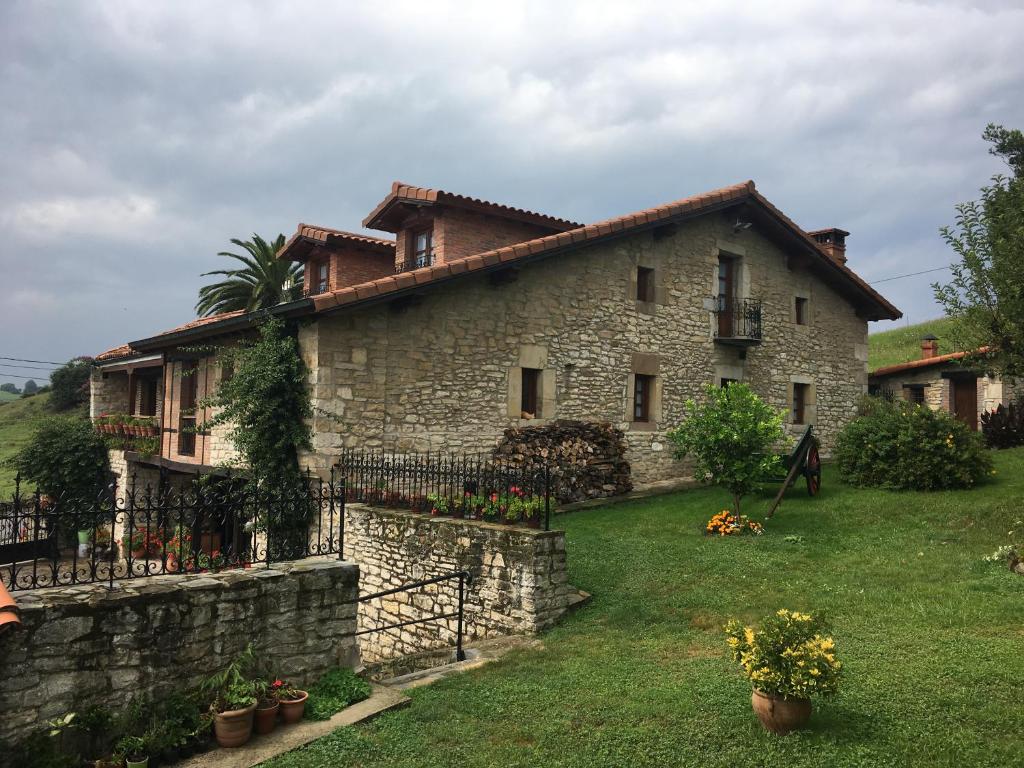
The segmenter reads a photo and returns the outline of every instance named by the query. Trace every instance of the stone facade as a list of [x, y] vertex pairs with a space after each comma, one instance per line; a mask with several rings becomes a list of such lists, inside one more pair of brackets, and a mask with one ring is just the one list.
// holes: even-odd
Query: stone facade
[[[566, 610], [573, 590], [567, 581], [564, 531], [543, 531], [471, 521], [428, 517], [407, 512], [349, 504], [346, 510], [345, 557], [359, 565], [361, 575], [360, 590], [364, 596], [455, 570], [468, 570], [474, 579], [465, 592], [465, 637], [473, 639], [535, 633], [550, 627]], [[359, 604], [359, 630], [457, 611], [457, 581], [453, 580]], [[456, 618], [361, 635], [360, 650], [363, 662], [373, 662], [435, 648], [455, 646]]]
[[[771, 404], [790, 415], [794, 384], [806, 384], [806, 421], [814, 425], [827, 456], [840, 429], [854, 414], [858, 397], [867, 390], [867, 324], [844, 297], [808, 272], [788, 267], [787, 254], [755, 230], [734, 233], [733, 217], [714, 214], [684, 223], [670, 236], [657, 237], [648, 231], [524, 266], [504, 281], [480, 275], [437, 287], [400, 310], [382, 305], [321, 317], [300, 331], [300, 347], [310, 370], [315, 405], [332, 415], [314, 419], [314, 451], [302, 461], [326, 470], [340, 447], [417, 451], [489, 452], [507, 427], [563, 418], [610, 422], [625, 430], [635, 480], [640, 483], [678, 476], [686, 470], [674, 461], [663, 432], [681, 421], [685, 399], [700, 396], [704, 386], [728, 379], [746, 381]], [[744, 350], [716, 342], [712, 297], [716, 295], [719, 257], [736, 258], [739, 296], [762, 300], [763, 341]], [[521, 420], [515, 396], [522, 367], [540, 369], [542, 413], [534, 420]], [[652, 422], [632, 422], [633, 380], [636, 373], [654, 376]], [[655, 269], [655, 301], [636, 301], [637, 266]], [[797, 296], [807, 299], [809, 323], [797, 325], [793, 307]], [[789, 424], [795, 436], [805, 425]]]
[[[924, 403], [933, 410], [954, 411], [953, 394], [954, 383], [949, 375], [957, 376], [966, 372], [963, 367], [954, 362], [871, 377], [872, 385], [880, 391], [888, 391], [896, 398], [911, 399], [914, 389], [923, 388]], [[1024, 381], [985, 375], [977, 375], [977, 415], [994, 410], [1000, 405], [1006, 405], [1020, 397], [1024, 397]]]
[[17, 593], [24, 629], [0, 636], [0, 740], [15, 741], [45, 721], [94, 703], [124, 702], [195, 684], [217, 670], [252, 641], [258, 657], [297, 685], [308, 684], [333, 667], [353, 665], [355, 657], [356, 598], [358, 589], [358, 567], [332, 559], [319, 558], [261, 568], [235, 570], [213, 575], [148, 577], [120, 583], [112, 592], [100, 584]]

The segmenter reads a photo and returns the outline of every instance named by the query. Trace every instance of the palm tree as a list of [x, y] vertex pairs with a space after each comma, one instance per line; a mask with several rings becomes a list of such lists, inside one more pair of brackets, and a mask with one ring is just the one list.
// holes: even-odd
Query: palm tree
[[240, 268], [219, 270], [203, 273], [203, 276], [223, 275], [226, 279], [201, 287], [195, 312], [202, 317], [237, 310], [250, 311], [269, 307], [301, 297], [303, 288], [303, 265], [276, 258], [276, 254], [285, 245], [285, 235], [279, 234], [271, 244], [254, 233], [250, 241], [231, 239], [231, 243], [247, 251], [245, 255], [229, 252], [221, 252], [217, 255], [233, 258], [244, 265]]

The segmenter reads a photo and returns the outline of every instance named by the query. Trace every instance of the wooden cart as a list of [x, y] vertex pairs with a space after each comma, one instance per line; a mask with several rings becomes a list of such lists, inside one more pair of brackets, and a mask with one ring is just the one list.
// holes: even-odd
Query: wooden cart
[[815, 496], [819, 494], [821, 483], [821, 463], [818, 440], [813, 434], [813, 428], [809, 425], [791, 452], [787, 455], [782, 457], [786, 474], [781, 488], [774, 499], [766, 517], [771, 517], [779, 506], [785, 493], [796, 481], [798, 475], [802, 474], [805, 478], [807, 491], [810, 496]]

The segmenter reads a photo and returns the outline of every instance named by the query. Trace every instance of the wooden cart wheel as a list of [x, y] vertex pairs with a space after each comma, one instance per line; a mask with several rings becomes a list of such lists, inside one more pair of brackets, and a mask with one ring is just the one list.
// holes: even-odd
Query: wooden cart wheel
[[821, 462], [817, 444], [815, 443], [810, 446], [807, 453], [804, 472], [806, 480], [808, 494], [813, 497], [819, 494], [821, 482]]

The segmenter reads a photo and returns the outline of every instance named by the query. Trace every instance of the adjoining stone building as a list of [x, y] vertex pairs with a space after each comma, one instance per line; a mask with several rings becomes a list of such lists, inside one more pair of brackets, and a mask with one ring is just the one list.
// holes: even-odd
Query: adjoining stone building
[[[747, 182], [588, 226], [456, 194], [398, 183], [362, 224], [391, 235], [385, 239], [302, 224], [278, 256], [305, 264], [305, 297], [271, 310], [294, 321], [315, 404], [334, 417], [314, 419], [314, 449], [304, 460], [320, 471], [331, 467], [342, 447], [407, 451], [488, 452], [506, 428], [565, 418], [614, 423], [625, 431], [636, 483], [672, 478], [680, 473], [663, 434], [682, 419], [684, 402], [710, 384], [744, 381], [786, 415], [793, 434], [813, 423], [827, 453], [867, 387], [867, 322], [902, 315], [846, 265], [844, 230], [803, 231]], [[210, 392], [223, 374], [214, 354], [195, 354], [195, 346], [227, 343], [253, 330], [249, 314], [231, 313], [202, 319], [99, 355], [92, 382], [92, 414], [128, 410], [153, 414], [162, 427], [159, 456], [125, 455], [122, 472], [158, 467], [185, 473], [228, 462], [234, 454], [223, 434], [191, 434], [192, 406]]]
[[870, 392], [907, 400], [951, 413], [975, 430], [980, 429], [980, 416], [1024, 395], [1024, 382], [1003, 378], [972, 365], [966, 351], [939, 354], [938, 338], [930, 334], [921, 339], [921, 355], [918, 359], [879, 368], [871, 372], [869, 379]]

